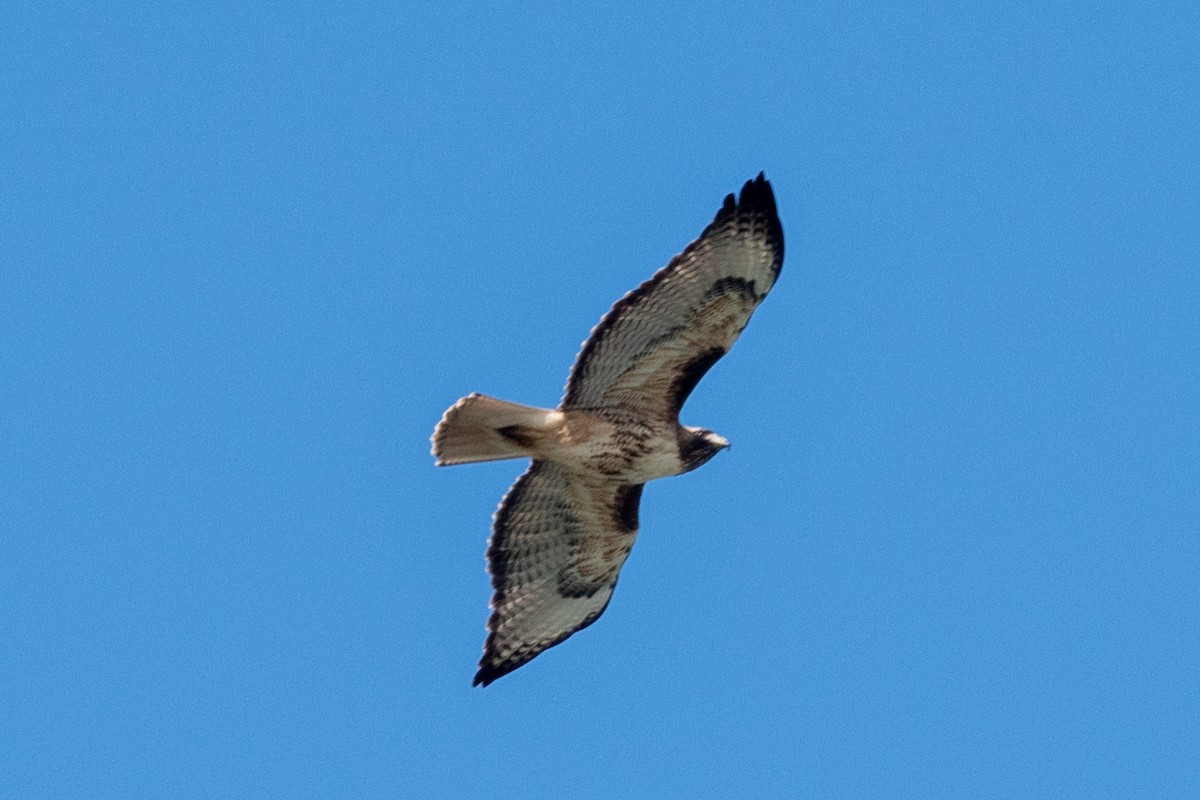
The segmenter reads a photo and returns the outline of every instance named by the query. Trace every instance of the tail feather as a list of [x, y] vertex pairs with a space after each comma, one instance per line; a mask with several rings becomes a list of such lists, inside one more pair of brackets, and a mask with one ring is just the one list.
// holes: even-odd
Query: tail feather
[[[545, 430], [557, 412], [509, 402], [474, 393], [459, 400], [447, 410], [437, 425], [431, 438], [432, 452], [440, 466], [527, 457], [532, 454], [518, 441]], [[520, 431], [527, 436], [515, 435], [513, 431]]]

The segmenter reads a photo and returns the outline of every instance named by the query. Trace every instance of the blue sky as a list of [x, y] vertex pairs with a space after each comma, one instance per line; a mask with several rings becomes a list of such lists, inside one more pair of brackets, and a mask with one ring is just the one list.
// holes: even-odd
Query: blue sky
[[[38, 4], [7, 8], [0, 26], [0, 566], [0, 794], [12, 797], [1196, 797], [1200, 791], [1200, 280], [1200, 15], [1192, 4], [690, 4], [676, 7], [459, 4]], [[467, 391], [553, 406], [579, 344], [604, 311], [699, 234], [725, 195], [762, 169], [774, 184], [788, 243], [782, 278], [735, 348], [700, 384], [682, 416], [735, 442], [702, 470], [646, 488], [640, 536], [608, 613], [593, 627], [487, 689], [471, 689], [490, 593], [482, 558], [492, 510], [523, 464], [434, 469], [426, 438], [444, 408]]]

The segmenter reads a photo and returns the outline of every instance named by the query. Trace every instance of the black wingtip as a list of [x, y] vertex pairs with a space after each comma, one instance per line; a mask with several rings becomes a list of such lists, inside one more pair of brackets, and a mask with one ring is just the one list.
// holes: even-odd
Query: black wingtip
[[760, 172], [755, 178], [745, 182], [739, 194], [730, 194], [726, 196], [714, 222], [741, 211], [758, 212], [769, 218], [777, 219], [778, 213], [771, 183], [765, 177], [764, 172]]
[[702, 236], [708, 235], [709, 231], [719, 228], [734, 219], [749, 218], [758, 219], [763, 226], [762, 233], [766, 241], [775, 251], [774, 272], [777, 276], [782, 266], [784, 246], [783, 232], [771, 184], [765, 177], [765, 173], [760, 171], [756, 177], [745, 182], [736, 201], [732, 194], [726, 197], [722, 206]]
[[755, 178], [747, 181], [742, 188], [739, 199], [738, 206], [744, 208], [760, 209], [772, 216], [777, 216], [777, 212], [775, 200], [770, 182], [766, 180], [764, 172], [760, 172]]
[[486, 687], [498, 679], [508, 674], [528, 662], [531, 658], [500, 663], [492, 663], [487, 661], [485, 656], [485, 660], [480, 663], [479, 668], [473, 680], [472, 686], [479, 686]]
[[473, 680], [472, 687], [481, 686], [486, 687], [510, 670], [501, 670], [494, 665], [481, 662], [478, 670]]

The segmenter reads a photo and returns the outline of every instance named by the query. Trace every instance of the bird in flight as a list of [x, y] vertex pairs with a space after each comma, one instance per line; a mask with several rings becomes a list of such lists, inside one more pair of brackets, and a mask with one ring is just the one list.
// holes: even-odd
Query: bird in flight
[[487, 556], [494, 591], [484, 652], [473, 684], [486, 686], [596, 621], [606, 608], [638, 532], [638, 507], [645, 482], [694, 470], [730, 444], [711, 430], [679, 424], [680, 409], [701, 378], [731, 347], [777, 279], [783, 262], [784, 240], [771, 186], [761, 173], [743, 186], [739, 197], [730, 194], [702, 234], [647, 281], [615, 303], [585, 341], [570, 372], [562, 402], [553, 410], [522, 405], [474, 393], [460, 399], [443, 414], [430, 439], [438, 466], [530, 457], [532, 462], [504, 496], [494, 516]]

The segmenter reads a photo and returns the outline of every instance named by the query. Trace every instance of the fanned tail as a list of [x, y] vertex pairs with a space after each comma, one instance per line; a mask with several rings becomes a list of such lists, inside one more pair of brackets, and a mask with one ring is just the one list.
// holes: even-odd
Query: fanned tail
[[556, 411], [508, 402], [477, 393], [473, 393], [459, 400], [447, 410], [435, 428], [431, 438], [432, 452], [438, 466], [443, 466], [527, 457], [532, 454], [522, 444], [548, 428]]

